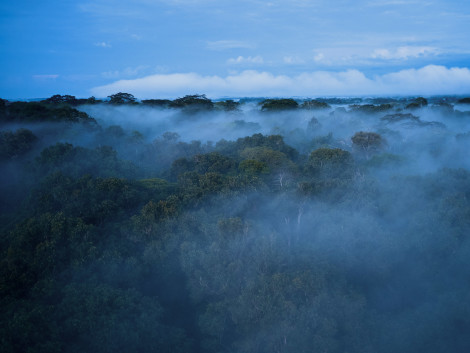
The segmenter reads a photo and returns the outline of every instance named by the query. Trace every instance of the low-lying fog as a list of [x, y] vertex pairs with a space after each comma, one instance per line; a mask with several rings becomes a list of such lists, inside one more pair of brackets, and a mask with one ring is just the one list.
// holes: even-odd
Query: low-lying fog
[[319, 147], [339, 148], [351, 151], [352, 147], [351, 137], [358, 131], [376, 132], [384, 138], [386, 143], [380, 151], [404, 157], [403, 173], [425, 173], [445, 167], [456, 168], [470, 168], [470, 158], [465, 158], [470, 140], [470, 109], [468, 104], [435, 104], [406, 110], [406, 103], [392, 102], [390, 109], [363, 111], [360, 107], [370, 103], [342, 104], [333, 104], [323, 109], [300, 109], [284, 111], [263, 111], [259, 101], [242, 103], [235, 111], [204, 111], [187, 113], [177, 109], [122, 105], [96, 105], [82, 106], [78, 108], [97, 120], [102, 127], [120, 126], [126, 131], [139, 131], [149, 143], [158, 139], [166, 132], [174, 132], [178, 134], [178, 140], [186, 142], [197, 141], [215, 143], [221, 139], [232, 140], [257, 133], [268, 135], [282, 135], [286, 143], [306, 154]]
[[456, 103], [456, 99], [389, 99], [333, 99], [321, 101], [281, 101], [241, 100], [204, 109], [156, 107], [143, 104], [89, 104], [76, 107], [98, 123], [10, 121], [2, 127], [1, 189], [2, 193], [1, 235], [0, 308], [5, 314], [0, 322], [0, 350], [7, 352], [44, 351], [227, 353], [391, 352], [470, 352], [470, 105]]

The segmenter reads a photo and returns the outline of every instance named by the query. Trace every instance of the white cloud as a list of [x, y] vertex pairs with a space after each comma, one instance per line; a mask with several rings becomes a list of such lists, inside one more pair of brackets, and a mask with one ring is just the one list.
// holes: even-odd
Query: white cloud
[[57, 74], [41, 74], [37, 75], [32, 75], [33, 79], [40, 80], [54, 80], [58, 78], [60, 76]]
[[264, 62], [263, 58], [260, 56], [253, 56], [255, 57], [249, 56], [247, 57], [239, 56], [236, 58], [231, 58], [227, 60], [227, 63], [230, 64], [263, 64]]
[[141, 66], [133, 67], [128, 67], [123, 70], [108, 71], [106, 72], [101, 73], [102, 78], [111, 79], [129, 78], [134, 77], [140, 74], [151, 67], [144, 65], [139, 65]]
[[207, 46], [206, 44], [207, 49], [214, 50], [241, 49], [252, 49], [256, 46], [252, 43], [243, 41], [235, 40], [220, 40], [218, 41], [211, 41], [207, 42]]
[[390, 87], [396, 90], [403, 89], [404, 93], [413, 92], [427, 94], [468, 94], [470, 91], [470, 70], [467, 68], [447, 68], [443, 66], [429, 65], [419, 69], [410, 69], [388, 74], [382, 76], [377, 80], [385, 87]]
[[382, 49], [377, 49], [372, 53], [371, 57], [375, 59], [394, 60], [406, 60], [410, 58], [414, 58], [432, 55], [436, 55], [440, 52], [436, 47], [422, 46], [402, 46], [394, 50]]
[[377, 1], [378, 0], [371, 2], [367, 3], [367, 6], [375, 7], [382, 6], [398, 6], [402, 5], [411, 6], [428, 6], [433, 4], [433, 3], [429, 1], [417, 0], [414, 1], [410, 0], [393, 0]]
[[110, 48], [112, 47], [110, 43], [108, 42], [98, 42], [93, 44], [96, 45], [94, 46], [106, 48]]
[[286, 56], [283, 58], [283, 62], [289, 65], [291, 65], [304, 64], [305, 62], [303, 59], [297, 56]]
[[316, 62], [320, 62], [324, 60], [325, 56], [323, 53], [319, 53], [314, 56], [314, 61]]
[[350, 70], [338, 72], [322, 71], [306, 72], [296, 76], [274, 75], [270, 73], [249, 70], [223, 77], [219, 76], [204, 76], [194, 73], [161, 74], [149, 76], [133, 80], [121, 80], [107, 85], [94, 88], [90, 91], [94, 96], [104, 97], [120, 91], [131, 93], [140, 98], [175, 97], [187, 94], [200, 93], [205, 93], [211, 97], [230, 96], [324, 96], [335, 95], [339, 96], [350, 95], [354, 96], [363, 95], [422, 95], [445, 94], [470, 94], [470, 70], [466, 68], [449, 68], [442, 66], [430, 65], [419, 69], [411, 69], [372, 77], [368, 77], [363, 73], [357, 70]]

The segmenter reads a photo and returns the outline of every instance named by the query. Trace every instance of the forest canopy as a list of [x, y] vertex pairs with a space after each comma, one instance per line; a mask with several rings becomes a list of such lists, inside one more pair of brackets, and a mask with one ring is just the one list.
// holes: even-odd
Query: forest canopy
[[468, 280], [470, 273], [470, 160], [470, 112], [463, 97], [302, 98], [212, 99], [198, 93], [170, 100], [156, 98], [141, 101], [129, 93], [119, 92], [103, 100], [59, 94], [37, 102], [0, 100], [0, 311], [0, 352], [177, 352], [186, 353], [359, 352], [469, 352], [470, 314]]

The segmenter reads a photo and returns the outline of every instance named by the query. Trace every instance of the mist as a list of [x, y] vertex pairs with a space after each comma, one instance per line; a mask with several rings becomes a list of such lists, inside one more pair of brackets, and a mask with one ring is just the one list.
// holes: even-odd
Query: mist
[[[165, 132], [173, 132], [178, 134], [178, 141], [184, 142], [199, 141], [204, 144], [215, 143], [220, 140], [233, 140], [258, 133], [265, 135], [281, 135], [285, 142], [306, 155], [316, 147], [340, 148], [352, 152], [351, 137], [357, 132], [362, 131], [379, 133], [387, 142], [380, 152], [401, 155], [406, 163], [403, 173], [426, 173], [447, 167], [454, 168], [469, 168], [469, 161], [464, 156], [467, 146], [465, 133], [470, 132], [468, 125], [469, 109], [465, 104], [452, 105], [438, 98], [428, 106], [410, 109], [405, 108], [413, 98], [393, 101], [390, 107], [384, 111], [379, 110], [380, 105], [368, 110], [360, 108], [371, 104], [372, 99], [365, 99], [359, 104], [332, 104], [323, 109], [298, 109], [290, 111], [262, 111], [261, 106], [262, 99], [243, 101], [236, 110], [227, 112], [222, 110], [193, 112], [189, 115], [176, 109], [147, 107], [143, 106], [123, 106], [102, 105], [82, 106], [78, 108], [97, 120], [101, 127], [120, 126], [127, 131], [137, 131], [143, 135], [147, 143], [160, 139]], [[452, 157], [459, 154], [459, 158]]]
[[[208, 100], [205, 96], [187, 96], [204, 101], [175, 108], [175, 101], [159, 101], [158, 106], [135, 101], [118, 104], [107, 102], [82, 102], [71, 107], [84, 114], [77, 121], [54, 121], [12, 112], [8, 101], [2, 109], [1, 162], [2, 192], [0, 288], [4, 315], [0, 327], [2, 352], [36, 351], [219, 352], [467, 352], [470, 348], [469, 264], [470, 204], [470, 107], [457, 97], [332, 98]], [[46, 110], [62, 107], [45, 102]]]

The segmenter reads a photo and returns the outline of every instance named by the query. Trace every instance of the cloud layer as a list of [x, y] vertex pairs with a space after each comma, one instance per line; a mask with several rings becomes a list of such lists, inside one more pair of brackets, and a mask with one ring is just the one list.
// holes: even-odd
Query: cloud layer
[[439, 53], [438, 49], [433, 47], [421, 46], [414, 47], [412, 46], [404, 46], [397, 48], [394, 52], [387, 49], [377, 49], [373, 52], [372, 57], [376, 59], [395, 60], [405, 60], [411, 58], [421, 57], [431, 55], [435, 55]]
[[204, 76], [194, 73], [159, 74], [131, 80], [120, 80], [110, 84], [93, 88], [91, 93], [96, 96], [103, 97], [119, 92], [129, 92], [142, 99], [159, 97], [168, 98], [196, 93], [204, 93], [211, 97], [234, 96], [326, 96], [397, 95], [428, 95], [451, 94], [470, 94], [470, 70], [466, 68], [448, 68], [444, 66], [429, 65], [419, 69], [410, 69], [371, 77], [367, 77], [363, 72], [356, 70], [349, 70], [338, 72], [324, 71], [306, 72], [295, 76], [277, 75], [267, 72], [249, 70], [223, 77], [219, 76]]
[[232, 58], [228, 59], [227, 63], [231, 65], [242, 64], [263, 64], [264, 62], [263, 58], [260, 56], [253, 56], [255, 57], [249, 56], [247, 57], [239, 56], [236, 58]]

